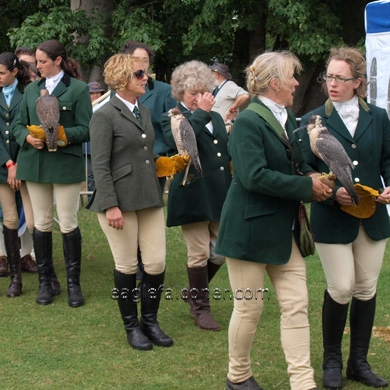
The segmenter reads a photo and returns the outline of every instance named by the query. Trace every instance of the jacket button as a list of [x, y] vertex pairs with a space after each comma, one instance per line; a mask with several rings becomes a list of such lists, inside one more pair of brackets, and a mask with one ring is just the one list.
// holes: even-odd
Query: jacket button
[[146, 164], [150, 164], [150, 161], [148, 160], [145, 161]]
[[358, 183], [359, 181], [360, 183], [360, 178], [356, 177], [355, 179], [354, 177], [354, 181]]
[[353, 149], [357, 148], [357, 145], [356, 144], [352, 144], [351, 146]]
[[222, 154], [219, 152], [217, 154], [218, 157], [221, 157]]
[[142, 138], [146, 138], [146, 134], [144, 132], [141, 136]]
[[218, 144], [218, 140], [214, 140], [214, 142], [213, 140], [214, 144]]
[[359, 165], [358, 164], [358, 161], [355, 160], [351, 163], [355, 166]]
[[225, 168], [222, 166], [220, 168], [221, 171], [224, 171]]
[[65, 111], [66, 110], [66, 106], [63, 106], [62, 109], [63, 110]]

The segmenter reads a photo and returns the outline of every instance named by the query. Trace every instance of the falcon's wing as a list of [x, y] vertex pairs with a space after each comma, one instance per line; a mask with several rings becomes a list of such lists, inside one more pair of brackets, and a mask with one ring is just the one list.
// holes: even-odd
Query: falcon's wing
[[326, 129], [321, 131], [320, 135], [316, 141], [316, 146], [320, 155], [320, 157], [328, 167], [332, 173], [334, 173], [339, 181], [345, 188], [356, 204], [358, 204], [358, 196], [353, 184], [352, 173], [353, 165], [351, 160], [340, 142]]

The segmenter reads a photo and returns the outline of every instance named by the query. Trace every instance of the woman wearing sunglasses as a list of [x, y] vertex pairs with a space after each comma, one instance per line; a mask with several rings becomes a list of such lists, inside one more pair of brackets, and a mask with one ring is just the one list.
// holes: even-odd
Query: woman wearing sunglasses
[[[36, 50], [37, 67], [42, 78], [28, 85], [23, 96], [18, 116], [12, 129], [14, 137], [21, 147], [18, 155], [16, 179], [26, 181], [32, 205], [34, 217], [33, 240], [39, 276], [39, 290], [36, 300], [37, 304], [46, 305], [52, 303], [52, 297], [60, 293], [59, 283], [54, 270], [52, 254], [52, 233], [55, 198], [57, 212], [62, 238], [68, 285], [68, 302], [71, 307], [83, 306], [84, 300], [80, 285], [81, 255], [81, 235], [78, 225], [77, 215], [81, 186], [85, 178], [85, 172], [82, 143], [89, 140], [89, 123], [92, 113], [92, 108], [87, 84], [79, 80], [79, 70], [76, 61], [68, 57], [64, 46], [58, 41], [53, 39], [41, 43]], [[60, 113], [58, 133], [62, 138], [56, 151], [49, 151], [45, 144], [45, 136], [37, 114], [36, 101], [44, 89], [58, 98]]]
[[[311, 207], [311, 221], [317, 249], [325, 274], [327, 282], [324, 298], [322, 320], [324, 354], [323, 359], [323, 382], [325, 388], [334, 390], [342, 388], [342, 373], [343, 363], [341, 345], [349, 307], [350, 307], [350, 349], [346, 372], [347, 379], [357, 381], [371, 387], [379, 388], [388, 386], [387, 382], [372, 371], [367, 361], [367, 357], [375, 314], [376, 300], [376, 289], [386, 246], [386, 240], [390, 235], [390, 225], [386, 205], [390, 199], [390, 187], [386, 187], [370, 207], [372, 211], [371, 216], [363, 217], [351, 215], [343, 210], [353, 210], [351, 197], [337, 180], [331, 199], [322, 202], [314, 201]], [[383, 187], [381, 175], [386, 186], [390, 186], [390, 123], [385, 110], [366, 103], [364, 99], [367, 91], [366, 64], [363, 54], [355, 48], [343, 47], [332, 49], [326, 67], [326, 73], [322, 76], [325, 94], [329, 97], [325, 104], [311, 112], [302, 118], [302, 125], [306, 125], [311, 115], [320, 115], [324, 126], [339, 140], [348, 154], [354, 167], [352, 174], [355, 185], [359, 183], [377, 190]], [[305, 161], [317, 172], [329, 172], [327, 166], [311, 152], [307, 134], [302, 137]], [[360, 204], [365, 201], [361, 197]]]
[[[108, 103], [94, 113], [90, 124], [92, 165], [95, 177], [96, 190], [88, 206], [91, 210], [97, 212], [100, 225], [109, 243], [115, 263], [113, 298], [117, 299], [128, 342], [134, 348], [140, 350], [150, 350], [155, 345], [165, 347], [171, 346], [174, 342], [159, 326], [157, 316], [164, 281], [166, 248], [163, 201], [154, 160], [159, 160], [160, 156], [154, 154], [153, 149], [155, 137], [149, 109], [139, 104], [138, 97], [144, 94], [148, 78], [146, 71], [147, 63], [126, 54], [118, 54], [111, 57], [105, 64], [104, 73], [105, 82], [115, 93]], [[136, 274], [138, 263], [137, 252], [139, 246], [144, 270], [139, 289], [136, 284]], [[137, 304], [140, 300], [141, 310], [140, 321], [138, 317]], [[167, 157], [160, 157], [169, 162], [174, 161]]]

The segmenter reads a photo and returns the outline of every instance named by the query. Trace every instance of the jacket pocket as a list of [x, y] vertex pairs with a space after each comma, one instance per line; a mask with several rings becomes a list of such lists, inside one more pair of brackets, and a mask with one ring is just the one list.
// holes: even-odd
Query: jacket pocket
[[246, 205], [244, 211], [244, 219], [248, 219], [263, 216], [277, 213], [278, 209], [278, 202], [274, 199], [269, 198], [257, 203]]
[[127, 164], [123, 166], [114, 170], [113, 169], [112, 176], [113, 182], [115, 182], [124, 177], [130, 174], [132, 170], [132, 168], [131, 164]]
[[59, 106], [60, 112], [63, 111], [72, 111], [73, 109], [73, 105], [72, 101], [60, 100], [59, 102]]

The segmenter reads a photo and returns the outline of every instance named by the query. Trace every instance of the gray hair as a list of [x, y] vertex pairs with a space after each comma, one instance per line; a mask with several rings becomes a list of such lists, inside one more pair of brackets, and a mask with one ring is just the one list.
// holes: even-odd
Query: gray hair
[[212, 92], [215, 80], [209, 67], [205, 63], [195, 60], [181, 64], [173, 71], [171, 80], [172, 90], [172, 96], [178, 101], [182, 101], [183, 95], [185, 91], [195, 89], [201, 92]]

